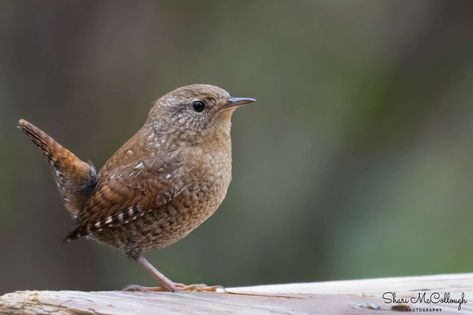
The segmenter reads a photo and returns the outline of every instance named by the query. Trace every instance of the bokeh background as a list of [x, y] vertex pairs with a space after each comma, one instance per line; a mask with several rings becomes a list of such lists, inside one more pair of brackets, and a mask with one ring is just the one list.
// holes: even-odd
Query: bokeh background
[[47, 164], [39, 151], [14, 127], [21, 116], [32, 121], [84, 159], [92, 161], [100, 168], [109, 156], [142, 125], [153, 100], [169, 90], [190, 83], [210, 83], [222, 86], [236, 96], [255, 97], [259, 102], [235, 114], [233, 128], [234, 178], [226, 199], [217, 213], [190, 236], [171, 247], [148, 255], [151, 262], [175, 281], [231, 286], [473, 271], [473, 17], [472, 1], [328, 1], [0, 1], [0, 293], [20, 289], [72, 289], [93, 290], [118, 289], [129, 283], [155, 285], [146, 271], [117, 251], [85, 240], [65, 245], [60, 241], [74, 227], [60, 201]]

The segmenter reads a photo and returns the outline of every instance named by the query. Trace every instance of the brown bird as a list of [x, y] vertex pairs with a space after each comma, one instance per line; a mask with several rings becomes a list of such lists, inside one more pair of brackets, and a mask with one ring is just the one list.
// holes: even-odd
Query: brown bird
[[199, 289], [204, 290], [212, 287], [198, 287], [176, 284], [153, 267], [143, 256], [144, 252], [169, 246], [187, 235], [213, 214], [224, 199], [231, 180], [231, 118], [234, 110], [242, 105], [254, 102], [253, 98], [233, 98], [223, 89], [211, 85], [195, 84], [179, 88], [161, 97], [154, 103], [142, 128], [109, 159], [97, 175], [93, 165], [84, 162], [37, 127], [23, 119], [17, 124], [43, 151], [52, 167], [58, 189], [64, 201], [65, 207], [75, 220], [77, 226], [65, 239], [69, 241], [84, 237], [96, 240], [121, 250], [129, 257], [144, 266], [161, 283], [161, 289], [169, 291]]

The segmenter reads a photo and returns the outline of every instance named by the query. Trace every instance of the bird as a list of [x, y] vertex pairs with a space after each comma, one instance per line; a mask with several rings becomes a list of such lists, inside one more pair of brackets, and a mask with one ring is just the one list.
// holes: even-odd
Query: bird
[[231, 119], [234, 111], [241, 106], [255, 102], [255, 98], [243, 98], [233, 97], [224, 89], [210, 84], [193, 84], [178, 88], [164, 95], [154, 102], [142, 127], [110, 157], [98, 173], [92, 163], [83, 161], [39, 128], [24, 119], [18, 120], [18, 126], [43, 152], [50, 164], [55, 181], [65, 207], [74, 220], [75, 229], [65, 237], [66, 242], [82, 238], [91, 239], [120, 250], [129, 258], [143, 266], [161, 285], [155, 289], [164, 291], [213, 290], [214, 287], [185, 285], [173, 282], [151, 264], [144, 256], [146, 252], [167, 247], [185, 237], [213, 214], [224, 200], [232, 177]]

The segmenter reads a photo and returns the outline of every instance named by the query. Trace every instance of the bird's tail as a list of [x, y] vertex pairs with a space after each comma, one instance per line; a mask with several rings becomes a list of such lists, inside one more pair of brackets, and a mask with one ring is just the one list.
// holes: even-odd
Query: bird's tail
[[94, 167], [90, 164], [82, 161], [76, 156], [57, 142], [51, 137], [43, 131], [34, 125], [24, 119], [20, 119], [18, 123], [18, 127], [29, 136], [34, 143], [43, 151], [49, 162], [53, 170], [53, 174], [59, 191], [64, 201], [65, 207], [75, 219], [88, 198], [96, 183], [96, 172]]

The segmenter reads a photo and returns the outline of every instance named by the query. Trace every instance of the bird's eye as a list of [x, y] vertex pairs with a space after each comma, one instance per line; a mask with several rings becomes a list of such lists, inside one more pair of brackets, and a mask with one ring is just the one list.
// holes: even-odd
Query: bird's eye
[[192, 104], [193, 109], [197, 112], [202, 112], [205, 108], [205, 103], [201, 101], [193, 101]]

